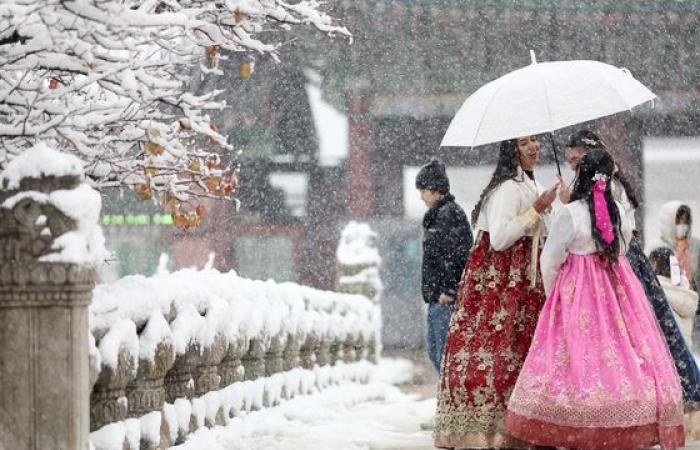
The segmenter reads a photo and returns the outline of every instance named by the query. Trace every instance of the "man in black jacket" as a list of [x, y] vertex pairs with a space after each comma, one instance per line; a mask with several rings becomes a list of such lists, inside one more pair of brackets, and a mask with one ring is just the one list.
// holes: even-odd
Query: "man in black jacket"
[[429, 209], [424, 216], [423, 225], [422, 296], [427, 305], [427, 335], [428, 355], [435, 368], [439, 372], [451, 315], [459, 284], [472, 243], [472, 235], [467, 217], [463, 209], [455, 203], [455, 198], [450, 193], [449, 181], [443, 164], [436, 159], [421, 168], [416, 178], [416, 188], [420, 190], [421, 198]]

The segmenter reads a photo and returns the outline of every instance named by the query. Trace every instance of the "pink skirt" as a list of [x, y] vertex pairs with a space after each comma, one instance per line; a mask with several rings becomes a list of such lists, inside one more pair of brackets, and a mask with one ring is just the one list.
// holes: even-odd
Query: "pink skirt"
[[509, 401], [506, 419], [506, 431], [513, 437], [542, 446], [594, 449], [628, 449], [648, 447], [659, 444], [666, 450], [684, 446], [682, 391], [673, 361], [641, 285], [624, 256], [611, 269], [606, 269], [596, 255], [575, 255], [571, 254], [565, 263], [540, 315], [532, 344]]

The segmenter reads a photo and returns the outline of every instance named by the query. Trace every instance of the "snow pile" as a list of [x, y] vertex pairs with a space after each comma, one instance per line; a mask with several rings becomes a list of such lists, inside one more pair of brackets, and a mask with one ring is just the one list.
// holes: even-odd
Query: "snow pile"
[[[12, 209], [20, 201], [30, 199], [39, 204], [53, 206], [76, 223], [77, 229], [55, 237], [52, 247], [53, 252], [39, 258], [42, 262], [59, 262], [93, 266], [101, 265], [108, 255], [103, 234], [98, 222], [101, 206], [101, 198], [99, 193], [84, 183], [73, 189], [53, 191], [49, 193], [34, 191], [22, 191], [6, 199], [2, 204], [3, 208]], [[29, 178], [76, 176], [83, 179], [82, 162], [74, 156], [53, 150], [44, 143], [40, 143], [13, 159], [0, 174], [0, 183], [7, 189], [18, 189], [22, 179]], [[43, 221], [35, 225], [41, 227], [39, 231], [42, 235], [51, 235], [51, 230], [44, 217]]]
[[341, 233], [341, 239], [337, 250], [338, 268], [339, 277], [338, 278], [337, 289], [342, 292], [363, 294], [378, 303], [380, 299], [383, 286], [380, 278], [379, 267], [381, 260], [376, 242], [378, 237], [377, 233], [373, 231], [367, 223], [350, 221]]
[[382, 262], [375, 244], [378, 237], [377, 233], [373, 231], [367, 223], [350, 221], [342, 231], [340, 243], [337, 250], [337, 258], [339, 263], [343, 265], [378, 265]]
[[[402, 394], [392, 383], [399, 383], [406, 375], [412, 376], [413, 367], [407, 366], [405, 360], [392, 360], [382, 359], [370, 374], [367, 384], [360, 384], [347, 379], [321, 390], [283, 402], [279, 406], [250, 412], [243, 412], [228, 420], [226, 426], [211, 429], [201, 428], [191, 435], [185, 443], [171, 448], [175, 450], [227, 450], [233, 448], [261, 448], [286, 450], [316, 448], [322, 449], [335, 448], [365, 450], [383, 448], [420, 448], [433, 446], [431, 432], [420, 431], [420, 423], [428, 421], [435, 412], [435, 399], [420, 400], [413, 396]], [[388, 374], [400, 374], [403, 369], [409, 372], [393, 380]]]
[[[396, 384], [413, 375], [414, 367], [405, 360], [381, 359], [378, 366], [364, 361], [348, 364], [339, 363], [334, 366], [316, 367], [312, 370], [296, 369], [263, 378], [234, 383], [216, 392], [210, 392], [194, 400], [179, 399], [172, 405], [166, 403], [162, 412], [153, 412], [141, 417], [107, 425], [91, 434], [91, 440], [97, 449], [121, 449], [121, 442], [127, 441], [137, 449], [140, 438], [157, 445], [161, 444], [160, 438], [161, 422], [168, 424], [170, 441], [174, 441], [179, 433], [189, 435], [192, 422], [196, 429], [185, 444], [173, 448], [197, 449], [208, 448], [218, 449], [218, 446], [211, 447], [204, 442], [220, 433], [233, 433], [230, 438], [266, 439], [264, 435], [273, 436], [278, 433], [288, 433], [289, 421], [299, 421], [306, 426], [331, 419], [335, 414], [328, 415], [328, 408], [334, 409], [337, 413], [367, 401], [404, 401], [405, 397], [391, 384]], [[250, 431], [251, 435], [239, 436], [241, 423]], [[223, 419], [224, 428], [219, 427], [209, 430], [217, 421]], [[278, 411], [284, 411], [285, 420], [278, 420]], [[264, 426], [249, 427], [253, 424], [259, 424], [262, 419]], [[237, 446], [226, 446], [220, 448], [249, 448]], [[413, 414], [403, 411], [403, 417]]]
[[90, 439], [91, 443], [96, 449], [105, 450], [123, 450], [123, 443], [127, 433], [127, 429], [124, 422], [116, 422], [107, 425], [94, 432], [90, 433]]

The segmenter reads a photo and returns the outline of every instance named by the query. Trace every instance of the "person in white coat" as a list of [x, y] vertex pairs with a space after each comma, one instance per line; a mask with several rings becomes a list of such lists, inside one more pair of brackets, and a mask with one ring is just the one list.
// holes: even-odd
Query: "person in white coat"
[[649, 248], [665, 247], [673, 250], [683, 272], [690, 282], [690, 288], [696, 291], [700, 288], [700, 239], [693, 237], [692, 229], [693, 221], [692, 212], [689, 206], [678, 200], [666, 202], [660, 209], [658, 217], [659, 221], [660, 238]]
[[657, 275], [658, 279], [666, 294], [668, 301], [672, 308], [675, 317], [682, 334], [689, 347], [693, 349], [693, 342], [692, 335], [695, 317], [698, 307], [698, 294], [687, 287], [687, 280], [681, 273], [681, 269], [672, 249], [661, 247], [653, 250], [649, 256], [650, 261]]

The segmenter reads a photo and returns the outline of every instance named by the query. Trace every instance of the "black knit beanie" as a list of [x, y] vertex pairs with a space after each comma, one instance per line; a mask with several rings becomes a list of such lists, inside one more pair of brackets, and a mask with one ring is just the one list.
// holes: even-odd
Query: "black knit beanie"
[[446, 194], [449, 193], [450, 187], [444, 164], [437, 160], [433, 160], [421, 168], [416, 177], [416, 188], [434, 190], [442, 194]]

